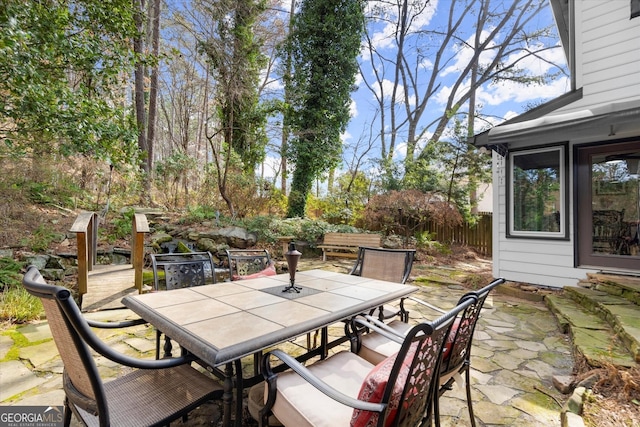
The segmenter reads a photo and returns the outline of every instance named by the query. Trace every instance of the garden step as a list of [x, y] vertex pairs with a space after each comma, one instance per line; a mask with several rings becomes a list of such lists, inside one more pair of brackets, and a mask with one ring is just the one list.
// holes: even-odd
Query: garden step
[[582, 307], [579, 303], [562, 295], [546, 295], [545, 300], [547, 305], [558, 321], [564, 331], [571, 334], [574, 351], [577, 355], [582, 355], [590, 366], [601, 366], [604, 361], [619, 367], [631, 367], [636, 366], [635, 358], [621, 341], [610, 325], [598, 316]]
[[566, 295], [578, 303], [587, 310], [595, 314], [608, 323], [629, 351], [635, 358], [636, 362], [640, 362], [640, 307], [625, 298], [602, 291], [593, 289], [574, 287], [568, 287], [564, 289]]
[[588, 278], [578, 283], [582, 287], [594, 289], [618, 296], [622, 297], [640, 306], [640, 277], [634, 276], [627, 276], [599, 273], [588, 274]]

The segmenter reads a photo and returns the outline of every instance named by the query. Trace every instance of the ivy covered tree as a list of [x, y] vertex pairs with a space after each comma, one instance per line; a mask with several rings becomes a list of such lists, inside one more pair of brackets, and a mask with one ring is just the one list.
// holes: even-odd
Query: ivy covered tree
[[135, 33], [131, 0], [64, 0], [40, 1], [4, 0], [0, 9], [0, 134], [3, 142], [0, 152], [18, 156], [32, 154], [35, 159], [52, 152], [67, 155], [81, 154], [97, 158], [108, 158], [111, 162], [128, 161], [135, 157], [135, 127], [125, 109], [126, 77], [131, 71], [134, 57], [129, 40]]
[[288, 159], [294, 170], [289, 198], [288, 217], [301, 217], [305, 215], [306, 200], [315, 179], [338, 164], [341, 158], [342, 149], [341, 136], [349, 120], [350, 94], [353, 89], [358, 68], [357, 60], [364, 28], [364, 2], [360, 0], [303, 0], [300, 9], [294, 17], [292, 31], [289, 36], [287, 48], [293, 71], [290, 81], [290, 108], [287, 113], [293, 137], [288, 146]]

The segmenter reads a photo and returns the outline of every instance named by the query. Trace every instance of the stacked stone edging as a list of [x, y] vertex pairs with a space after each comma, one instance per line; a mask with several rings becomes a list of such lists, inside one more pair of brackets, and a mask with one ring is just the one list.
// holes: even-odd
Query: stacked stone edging
[[597, 290], [606, 292], [610, 294], [619, 296], [637, 305], [640, 305], [640, 277], [632, 276], [624, 276], [598, 273], [595, 274], [588, 274], [588, 280], [581, 282]]
[[593, 313], [587, 310], [577, 302], [566, 297], [554, 295], [548, 295], [545, 299], [546, 305], [555, 316], [563, 331], [571, 335], [574, 352], [578, 358], [582, 358], [590, 365], [595, 367], [601, 365], [602, 360], [617, 366], [628, 367], [635, 365], [635, 361], [625, 346], [617, 338], [613, 328], [605, 321]]
[[565, 290], [571, 298], [597, 315], [608, 323], [612, 328], [615, 335], [620, 339], [631, 354], [636, 363], [640, 363], [640, 277], [620, 276], [599, 273], [589, 275], [588, 279], [581, 282], [581, 287], [565, 288]]
[[[571, 334], [574, 351], [577, 357], [583, 357], [590, 366], [599, 366], [603, 362], [608, 362], [621, 367], [630, 367], [640, 363], [640, 302], [640, 278], [625, 276], [617, 276], [599, 273], [590, 275], [575, 287], [565, 287], [563, 293], [567, 298], [550, 295], [545, 296], [545, 301], [550, 310], [554, 313], [562, 329]], [[566, 401], [561, 411], [561, 427], [581, 427], [585, 425], [581, 415], [584, 401], [591, 391], [593, 378], [589, 378], [579, 384], [568, 384], [573, 390], [571, 397]], [[622, 357], [626, 351], [629, 357]]]

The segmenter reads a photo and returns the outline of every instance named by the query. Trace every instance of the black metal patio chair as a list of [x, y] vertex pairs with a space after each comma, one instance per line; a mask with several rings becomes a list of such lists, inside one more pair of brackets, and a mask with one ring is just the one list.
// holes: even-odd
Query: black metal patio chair
[[[461, 374], [465, 375], [466, 396], [468, 409], [472, 426], [476, 426], [471, 397], [470, 370], [471, 363], [470, 359], [473, 335], [482, 309], [489, 294], [495, 287], [505, 282], [501, 277], [479, 290], [466, 293], [459, 299], [458, 304], [462, 304], [466, 301], [472, 301], [455, 321], [451, 331], [446, 340], [439, 369], [440, 369], [438, 393], [434, 395], [434, 417], [436, 425], [439, 426], [439, 396], [452, 389], [452, 385]], [[368, 315], [367, 321], [374, 324], [375, 328], [353, 325], [359, 320], [353, 319], [350, 334], [352, 345], [352, 350], [359, 355], [372, 363], [376, 363], [398, 350], [398, 343], [391, 337], [402, 337], [410, 330], [411, 325], [396, 320], [386, 325]], [[417, 303], [422, 304], [440, 313], [446, 313], [442, 309], [414, 297], [407, 297]]]
[[[70, 426], [72, 413], [86, 426], [160, 426], [182, 417], [206, 401], [222, 397], [222, 388], [219, 383], [190, 366], [191, 358], [183, 357], [159, 360], [148, 360], [131, 357], [117, 352], [106, 345], [96, 335], [91, 328], [118, 328], [142, 324], [142, 320], [119, 322], [98, 322], [87, 320], [83, 316], [67, 288], [47, 284], [36, 267], [30, 266], [24, 277], [23, 284], [28, 292], [42, 301], [54, 340], [64, 365], [63, 377], [64, 401], [64, 426]], [[138, 369], [106, 383], [102, 381], [91, 350], [119, 364]]]
[[[416, 251], [415, 249], [395, 249], [364, 247], [359, 247], [356, 262], [350, 273], [353, 275], [405, 284], [410, 275]], [[404, 307], [404, 298], [400, 302], [400, 309], [389, 307], [378, 307], [379, 319], [383, 321], [389, 319], [399, 316], [402, 321], [408, 322], [409, 314]]]
[[[228, 249], [226, 252], [229, 265], [229, 276], [231, 281], [255, 277], [261, 274], [275, 274], [275, 268], [273, 265], [268, 251], [263, 249]], [[274, 271], [267, 271], [271, 269]]]
[[[285, 426], [297, 427], [308, 426], [416, 426], [430, 422], [431, 407], [436, 390], [438, 366], [444, 342], [459, 311], [464, 309], [469, 302], [465, 302], [433, 322], [426, 322], [413, 326], [403, 338], [395, 337], [399, 351], [376, 365], [349, 351], [343, 351], [305, 367], [290, 355], [280, 350], [269, 351], [263, 358], [262, 370], [265, 381], [265, 406], [260, 412], [260, 426], [266, 426], [272, 414]], [[283, 365], [272, 367], [271, 358], [280, 360]], [[286, 372], [276, 373], [278, 368], [289, 368]]]
[[[170, 290], [216, 283], [216, 277], [215, 268], [212, 256], [210, 252], [204, 252], [167, 253], [157, 254], [150, 254], [151, 261], [154, 280], [154, 291]], [[163, 350], [164, 352], [163, 357], [171, 357], [172, 353], [172, 346], [171, 339], [165, 335]], [[160, 330], [156, 330], [156, 358], [160, 358], [160, 345], [162, 333]], [[159, 286], [162, 282], [164, 286]]]

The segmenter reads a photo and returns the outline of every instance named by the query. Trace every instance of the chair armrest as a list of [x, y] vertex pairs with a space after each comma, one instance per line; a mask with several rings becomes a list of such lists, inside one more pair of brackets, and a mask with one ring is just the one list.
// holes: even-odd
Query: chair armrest
[[85, 338], [90, 347], [103, 356], [108, 359], [119, 364], [130, 367], [140, 369], [162, 369], [175, 367], [180, 365], [192, 363], [198, 360], [195, 356], [188, 354], [184, 356], [160, 359], [142, 359], [129, 356], [114, 350], [106, 345], [101, 341], [97, 339], [93, 339], [89, 340]]
[[126, 355], [114, 350], [102, 341], [91, 329], [91, 325], [107, 324], [109, 329], [116, 324], [132, 324], [145, 323], [142, 319], [120, 322], [103, 322], [89, 321], [82, 316], [75, 305], [72, 307], [62, 307], [72, 319], [73, 326], [78, 333], [91, 348], [101, 355], [114, 362], [130, 367], [140, 369], [160, 369], [169, 368], [192, 362], [198, 360], [195, 356], [188, 354], [184, 356], [156, 360], [154, 359], [142, 359]]
[[412, 296], [407, 296], [409, 297], [405, 297], [405, 299], [408, 299], [417, 303], [425, 306], [431, 309], [443, 314], [447, 312], [447, 311], [426, 302], [422, 300]]
[[369, 315], [364, 315], [366, 320], [359, 317], [354, 317], [352, 320], [353, 325], [352, 330], [359, 330], [355, 324], [367, 328], [376, 332], [390, 340], [402, 344], [404, 341], [404, 336], [400, 334], [382, 322]]
[[103, 329], [116, 329], [130, 327], [148, 323], [143, 319], [139, 319], [129, 320], [114, 322], [105, 322], [97, 321], [86, 319], [87, 324], [91, 327]]
[[266, 353], [263, 357], [262, 362], [262, 371], [269, 388], [269, 395], [264, 408], [271, 408], [275, 399], [275, 392], [277, 388], [276, 379], [278, 375], [271, 370], [270, 357], [273, 356], [281, 360], [284, 364], [295, 372], [311, 385], [332, 399], [340, 403], [353, 408], [381, 413], [386, 408], [387, 404], [366, 402], [344, 394], [327, 384], [317, 377], [307, 368], [299, 362], [292, 356], [281, 350], [276, 349]]

